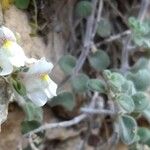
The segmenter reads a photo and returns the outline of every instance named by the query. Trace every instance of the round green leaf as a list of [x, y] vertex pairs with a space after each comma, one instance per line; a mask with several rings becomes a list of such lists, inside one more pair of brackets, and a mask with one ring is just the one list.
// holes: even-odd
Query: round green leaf
[[127, 94], [132, 95], [136, 93], [136, 90], [133, 82], [129, 80], [125, 80], [124, 84], [122, 84], [122, 91], [121, 89], [122, 92]]
[[138, 130], [138, 132], [137, 132], [140, 138], [140, 141], [139, 142], [143, 144], [146, 144], [150, 139], [150, 130], [149, 129], [144, 127], [140, 127]]
[[27, 101], [20, 107], [22, 107], [26, 115], [26, 119], [27, 121], [31, 121], [36, 120], [34, 121], [42, 122], [43, 118], [43, 112], [41, 107], [37, 107], [36, 105], [29, 101]]
[[131, 117], [127, 115], [122, 115], [124, 116], [119, 117], [119, 131], [120, 137], [123, 142], [124, 143], [128, 145], [133, 143], [137, 133], [137, 124], [134, 118]]
[[132, 98], [130, 98], [132, 97], [126, 94], [122, 94], [124, 93], [120, 94], [117, 96], [117, 101], [123, 110], [124, 110], [128, 113], [134, 112], [133, 111], [135, 106]]
[[140, 70], [136, 73], [129, 73], [127, 76], [128, 79], [132, 81], [133, 81], [134, 84], [136, 89], [139, 90], [143, 91], [147, 90], [150, 85], [150, 71], [145, 69], [141, 69], [143, 70]]
[[141, 112], [148, 107], [149, 103], [149, 100], [147, 96], [144, 92], [138, 92], [132, 96], [132, 98], [134, 101], [135, 106], [135, 110], [133, 111], [137, 112]]
[[15, 4], [17, 8], [22, 9], [27, 9], [29, 5], [30, 1], [31, 0], [15, 0]]
[[107, 82], [109, 87], [111, 90], [111, 91], [116, 92], [118, 92], [122, 90], [122, 86], [125, 82], [126, 79], [119, 73], [115, 72], [110, 73], [112, 72], [106, 70], [104, 71], [104, 75], [107, 81], [108, 80]]
[[74, 108], [75, 104], [75, 99], [72, 93], [68, 92], [65, 92], [61, 93], [51, 99], [48, 103], [49, 105], [53, 107], [54, 106], [60, 105], [64, 107], [69, 110], [72, 110]]
[[88, 88], [93, 91], [97, 91], [101, 93], [105, 93], [105, 85], [103, 81], [98, 79], [90, 79], [88, 82]]
[[39, 127], [41, 127], [39, 126], [42, 124], [37, 121], [23, 121], [21, 124], [21, 130], [22, 134], [25, 134]]
[[110, 36], [111, 32], [111, 24], [107, 19], [103, 18], [102, 18], [98, 24], [97, 30], [97, 34], [102, 37], [104, 38]]
[[92, 6], [91, 2], [83, 0], [83, 1], [78, 2], [76, 6], [76, 14], [80, 17], [85, 18], [89, 16], [91, 14], [92, 10]]
[[147, 69], [149, 64], [149, 60], [146, 58], [140, 58], [134, 65], [131, 69], [132, 72], [136, 72], [140, 70], [141, 69]]
[[59, 65], [62, 70], [63, 70], [66, 75], [68, 75], [72, 73], [72, 71], [74, 68], [76, 64], [76, 58], [70, 55], [64, 55], [66, 56], [62, 56], [59, 61]]
[[83, 74], [79, 74], [77, 75], [72, 77], [71, 82], [71, 84], [73, 88], [76, 92], [85, 92], [87, 90], [87, 86], [89, 78], [87, 75]]
[[95, 69], [99, 71], [106, 69], [109, 65], [110, 64], [110, 60], [108, 54], [105, 52], [101, 50], [99, 50], [94, 53], [90, 54], [89, 58], [89, 62], [91, 66]]

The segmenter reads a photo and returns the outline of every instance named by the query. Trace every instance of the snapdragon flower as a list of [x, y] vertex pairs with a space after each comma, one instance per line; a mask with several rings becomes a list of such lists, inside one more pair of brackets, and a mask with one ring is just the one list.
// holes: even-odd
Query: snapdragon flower
[[20, 67], [25, 65], [25, 60], [26, 62], [27, 58], [24, 53], [23, 49], [16, 43], [16, 39], [15, 36], [12, 31], [7, 28], [3, 26], [3, 27], [0, 28], [0, 72], [1, 70], [0, 75], [8, 75], [13, 72], [13, 67]]
[[4, 26], [0, 27], [0, 47], [1, 47], [4, 41], [9, 40], [15, 42], [16, 42], [16, 38], [13, 32], [8, 28]]
[[48, 74], [51, 70], [52, 70], [53, 66], [51, 63], [46, 61], [45, 58], [41, 58], [41, 59], [36, 61], [35, 63], [31, 64], [28, 71], [20, 74], [22, 79], [21, 79], [26, 89], [27, 93], [27, 97], [34, 103], [38, 106], [42, 106], [46, 103], [48, 99], [50, 99], [55, 96], [56, 96], [57, 84], [53, 81], [50, 78]]

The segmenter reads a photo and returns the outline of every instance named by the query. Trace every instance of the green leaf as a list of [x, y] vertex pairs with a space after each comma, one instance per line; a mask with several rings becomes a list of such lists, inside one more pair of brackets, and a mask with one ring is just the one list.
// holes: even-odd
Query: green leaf
[[21, 83], [22, 82], [16, 79], [12, 79], [11, 77], [11, 81], [13, 86], [17, 93], [21, 95], [21, 96], [25, 96], [26, 94], [26, 90], [25, 86]]
[[29, 121], [33, 121], [34, 120], [35, 121], [42, 122], [43, 118], [43, 112], [41, 107], [37, 107], [36, 105], [29, 101], [26, 101], [22, 106], [23, 109], [26, 115], [26, 120]]
[[124, 84], [122, 84], [122, 87], [121, 92], [131, 95], [135, 94], [136, 92], [136, 90], [133, 82], [129, 80], [125, 80]]
[[126, 94], [121, 93], [121, 94], [118, 95], [116, 99], [117, 99], [117, 101], [123, 110], [124, 110], [128, 113], [134, 112], [133, 111], [135, 106], [133, 101], [132, 97]]
[[150, 85], [150, 71], [146, 69], [141, 69], [143, 70], [140, 70], [136, 73], [130, 73], [127, 75], [127, 79], [131, 80], [131, 82], [132, 80], [134, 84], [136, 89], [142, 91], [143, 91], [147, 90]]
[[135, 106], [135, 110], [133, 111], [137, 112], [141, 112], [148, 107], [149, 103], [149, 100], [147, 96], [144, 92], [137, 92], [137, 93], [132, 96], [132, 97], [134, 101]]
[[[148, 141], [150, 141], [150, 130], [149, 129], [144, 127], [140, 127], [138, 130], [138, 132], [137, 132], [140, 138], [140, 141], [139, 142], [143, 144], [147, 144]], [[149, 144], [150, 146], [150, 143]]]
[[85, 18], [89, 16], [91, 14], [92, 10], [92, 6], [91, 2], [83, 0], [83, 1], [78, 2], [76, 8], [76, 14], [80, 17]]
[[132, 32], [131, 36], [132, 34], [132, 38], [134, 42], [137, 46], [141, 46], [146, 48], [150, 48], [150, 22], [148, 21], [142, 22], [139, 20], [133, 17], [130, 17], [129, 20], [129, 25], [131, 28]]
[[82, 73], [80, 74], [79, 74], [75, 76], [72, 77], [71, 82], [72, 88], [73, 88], [75, 92], [85, 92], [88, 88], [87, 84], [88, 84], [89, 77], [86, 75]]
[[74, 107], [75, 105], [75, 99], [73, 94], [69, 92], [65, 92], [61, 93], [51, 99], [48, 103], [49, 105], [53, 107], [54, 106], [60, 105], [71, 111]]
[[140, 70], [141, 69], [148, 69], [149, 64], [149, 60], [148, 59], [143, 57], [144, 58], [140, 58], [134, 65], [131, 69], [132, 72], [136, 72]]
[[93, 91], [97, 91], [101, 93], [105, 93], [106, 91], [105, 87], [105, 83], [101, 80], [97, 79], [90, 79], [87, 84], [88, 84], [88, 88]]
[[119, 131], [120, 137], [123, 143], [127, 144], [128, 145], [133, 143], [135, 139], [137, 131], [137, 124], [134, 118], [131, 117], [127, 115], [122, 115], [124, 116], [119, 117]]
[[108, 22], [110, 21], [104, 18], [102, 18], [98, 24], [97, 30], [97, 34], [102, 37], [104, 38], [110, 36], [112, 27], [111, 26], [110, 22]]
[[122, 90], [122, 86], [125, 82], [126, 80], [120, 73], [114, 72], [110, 72], [109, 70], [105, 70], [104, 73], [104, 77], [106, 78], [108, 85], [112, 92], [117, 93], [115, 92], [120, 92]]
[[23, 121], [21, 124], [21, 130], [22, 134], [25, 134], [39, 127], [41, 127], [39, 126], [42, 124], [37, 121]]
[[62, 56], [59, 61], [59, 65], [62, 70], [63, 70], [66, 75], [67, 75], [71, 74], [76, 64], [76, 58], [70, 55], [64, 55], [66, 56]]
[[22, 9], [27, 9], [29, 5], [30, 1], [31, 0], [15, 0], [15, 4], [17, 8]]
[[110, 59], [107, 53], [101, 50], [96, 51], [95, 53], [91, 53], [89, 57], [89, 62], [91, 66], [95, 69], [99, 71], [106, 69], [110, 64]]

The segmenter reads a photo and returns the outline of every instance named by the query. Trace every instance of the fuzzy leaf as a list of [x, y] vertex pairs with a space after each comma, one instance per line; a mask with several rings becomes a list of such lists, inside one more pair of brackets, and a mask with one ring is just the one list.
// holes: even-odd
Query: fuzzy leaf
[[148, 69], [149, 61], [147, 58], [140, 58], [134, 65], [131, 69], [132, 72], [136, 72], [140, 70], [141, 69]]
[[89, 59], [90, 65], [95, 69], [99, 71], [106, 69], [109, 65], [110, 63], [110, 59], [107, 53], [101, 50], [99, 50], [94, 53], [90, 54]]
[[80, 17], [85, 18], [89, 16], [91, 14], [92, 10], [92, 6], [91, 2], [83, 0], [83, 1], [78, 2], [76, 8], [76, 14]]
[[76, 58], [70, 55], [64, 55], [66, 56], [62, 56], [59, 61], [59, 65], [62, 70], [63, 70], [66, 75], [68, 75], [72, 73], [72, 71], [74, 68], [76, 64]]
[[75, 99], [73, 94], [69, 92], [64, 92], [62, 93], [61, 93], [51, 99], [52, 100], [48, 102], [49, 105], [53, 107], [53, 106], [57, 106], [58, 105], [62, 106], [71, 111], [74, 107], [75, 105]]
[[15, 0], [15, 4], [17, 8], [22, 9], [27, 9], [29, 5], [30, 1], [31, 0]]
[[123, 143], [127, 144], [128, 145], [133, 143], [135, 139], [137, 131], [137, 124], [135, 120], [135, 119], [130, 116], [126, 115], [124, 115], [120, 117], [119, 120], [119, 129], [120, 137]]
[[107, 19], [103, 18], [102, 18], [98, 24], [97, 30], [97, 34], [102, 37], [104, 38], [110, 36], [111, 32], [111, 25], [109, 21]]
[[122, 92], [127, 94], [132, 95], [136, 93], [136, 90], [133, 82], [129, 80], [125, 80], [124, 84], [122, 84], [122, 89], [121, 90]]
[[129, 73], [127, 76], [128, 79], [132, 81], [133, 81], [134, 84], [136, 89], [139, 90], [143, 91], [147, 90], [150, 85], [150, 71], [145, 69], [141, 69], [143, 70], [140, 70], [136, 73]]
[[25, 101], [27, 102], [23, 105], [22, 106], [23, 109], [26, 115], [26, 120], [29, 121], [34, 121], [32, 120], [40, 122], [43, 120], [43, 112], [41, 107], [38, 107], [31, 102], [29, 101]]
[[93, 91], [97, 91], [101, 93], [105, 93], [105, 85], [103, 81], [98, 79], [90, 79], [88, 82], [88, 88]]
[[[149, 129], [144, 127], [140, 127], [138, 130], [138, 132], [137, 132], [140, 138], [140, 141], [139, 142], [143, 144], [146, 144], [149, 140], [150, 142], [150, 130]], [[150, 143], [149, 144], [150, 146]]]
[[83, 74], [79, 74], [77, 75], [73, 77], [72, 76], [71, 83], [71, 84], [73, 88], [76, 92], [85, 92], [86, 91], [88, 86], [87, 86], [89, 78], [87, 75]]
[[41, 124], [37, 121], [23, 121], [21, 124], [21, 130], [22, 134], [25, 134], [39, 127], [40, 127]]
[[149, 103], [149, 100], [147, 96], [144, 92], [137, 92], [137, 93], [132, 96], [132, 97], [134, 101], [135, 106], [135, 110], [133, 111], [137, 112], [141, 112], [148, 107]]
[[130, 17], [129, 20], [129, 26], [131, 27], [132, 33], [132, 38], [134, 42], [137, 46], [141, 46], [147, 48], [149, 48], [150, 46], [150, 23], [149, 21], [141, 22], [137, 19], [133, 17]]
[[129, 113], [133, 112], [135, 106], [133, 101], [132, 97], [126, 94], [122, 94], [124, 93], [120, 94], [119, 94], [116, 99], [117, 99], [117, 101], [123, 110], [124, 110], [128, 113]]

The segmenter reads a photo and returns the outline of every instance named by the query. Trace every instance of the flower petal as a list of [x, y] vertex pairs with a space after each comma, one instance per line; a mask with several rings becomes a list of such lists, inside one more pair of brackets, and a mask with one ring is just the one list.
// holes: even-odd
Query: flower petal
[[48, 87], [44, 90], [48, 98], [51, 98], [57, 95], [56, 93], [57, 89], [57, 85], [54, 81], [53, 82], [50, 78], [48, 82]]
[[27, 95], [30, 100], [35, 104], [40, 107], [41, 106], [45, 105], [47, 101], [47, 97], [45, 93], [41, 91], [35, 91], [37, 92], [28, 93]]
[[3, 25], [0, 29], [0, 46], [2, 46], [3, 42], [6, 40], [8, 40], [16, 42], [16, 38], [14, 34], [11, 30], [4, 26]]
[[31, 66], [28, 72], [26, 73], [31, 74], [38, 74], [47, 73], [51, 71], [53, 67], [53, 64], [49, 62], [46, 61], [45, 58], [41, 58], [41, 59], [37, 61], [33, 64]]
[[15, 42], [9, 41], [5, 41], [5, 42], [1, 48], [2, 49], [0, 49], [3, 56], [4, 54], [6, 58], [7, 56], [9, 60], [12, 65], [16, 67], [24, 66], [26, 57], [24, 52], [22, 48]]
[[7, 60], [8, 59], [1, 56], [0, 59], [0, 66], [1, 70], [0, 75], [2, 76], [11, 74], [13, 71], [13, 67], [11, 63]]

